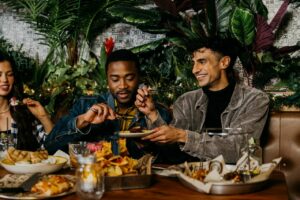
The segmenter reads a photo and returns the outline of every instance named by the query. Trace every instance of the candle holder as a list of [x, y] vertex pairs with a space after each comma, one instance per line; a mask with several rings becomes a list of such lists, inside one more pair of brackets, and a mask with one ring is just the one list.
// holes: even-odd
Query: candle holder
[[82, 155], [78, 155], [78, 161], [79, 165], [76, 171], [77, 182], [76, 183], [76, 192], [80, 199], [101, 199], [105, 190], [104, 183], [104, 178], [103, 173], [99, 165], [96, 164], [94, 155], [90, 155], [86, 156]]

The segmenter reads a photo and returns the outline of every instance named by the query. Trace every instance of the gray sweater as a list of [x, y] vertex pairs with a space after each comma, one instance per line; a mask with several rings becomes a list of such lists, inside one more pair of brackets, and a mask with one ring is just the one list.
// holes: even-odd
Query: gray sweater
[[[259, 139], [265, 124], [268, 115], [269, 105], [269, 98], [264, 92], [241, 84], [236, 84], [234, 91], [228, 106], [221, 115], [221, 120], [222, 128], [242, 128], [242, 133], [248, 133], [238, 135], [230, 132], [228, 136], [209, 136], [204, 133], [203, 127], [205, 119], [208, 102], [208, 100], [202, 89], [200, 89], [188, 92], [179, 97], [174, 104], [173, 110], [174, 118], [171, 124], [178, 128], [186, 129], [187, 135], [187, 139], [186, 143], [180, 145], [182, 150], [192, 156], [202, 159], [211, 159], [221, 154], [224, 156], [226, 163], [235, 163], [240, 156], [238, 152], [246, 144], [246, 138], [254, 137], [255, 139]], [[165, 124], [161, 118], [156, 121], [155, 126]]]

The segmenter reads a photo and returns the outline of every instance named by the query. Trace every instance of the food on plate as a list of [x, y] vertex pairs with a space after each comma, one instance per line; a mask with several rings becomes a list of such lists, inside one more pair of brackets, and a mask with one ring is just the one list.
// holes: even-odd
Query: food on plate
[[142, 132], [143, 128], [140, 126], [136, 126], [131, 128], [130, 127], [129, 132], [134, 133]]
[[243, 180], [243, 176], [246, 175], [251, 175], [249, 176], [253, 177], [260, 174], [260, 170], [259, 167], [258, 167], [253, 170], [241, 170], [229, 172], [223, 175], [223, 179], [229, 181], [227, 180], [231, 180], [236, 183], [238, 182], [242, 182]]
[[203, 182], [205, 178], [209, 171], [206, 169], [199, 169], [193, 172], [192, 173], [191, 177], [195, 179], [199, 180]]
[[60, 194], [64, 192], [66, 192], [74, 188], [75, 183], [71, 180], [64, 176], [58, 175], [47, 175], [49, 176], [45, 176], [31, 188], [31, 192], [35, 193], [39, 195], [46, 196], [50, 196]]
[[48, 152], [45, 150], [35, 151], [37, 152], [28, 151], [18, 150], [13, 147], [9, 147], [5, 158], [6, 163], [10, 164], [14, 164], [18, 162], [23, 163], [27, 163], [31, 164], [43, 162], [41, 161], [48, 159]]

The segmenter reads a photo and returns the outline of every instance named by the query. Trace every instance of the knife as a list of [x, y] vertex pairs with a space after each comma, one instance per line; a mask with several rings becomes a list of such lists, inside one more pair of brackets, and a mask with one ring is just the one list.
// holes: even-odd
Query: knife
[[39, 181], [41, 174], [42, 173], [34, 173], [36, 174], [32, 174], [32, 176], [31, 176], [19, 186], [17, 187], [0, 187], [0, 192], [3, 193], [18, 193], [31, 191], [32, 186]]

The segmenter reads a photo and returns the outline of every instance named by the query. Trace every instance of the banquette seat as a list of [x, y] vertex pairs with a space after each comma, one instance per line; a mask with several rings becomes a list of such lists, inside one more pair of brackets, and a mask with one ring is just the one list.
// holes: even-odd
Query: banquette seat
[[264, 162], [269, 162], [273, 159], [278, 157], [282, 157], [282, 160], [278, 168], [278, 169], [284, 173], [288, 187], [289, 197], [292, 200], [296, 200], [300, 199], [300, 112], [288, 112], [277, 112], [271, 113], [265, 130], [262, 136], [263, 158]]

